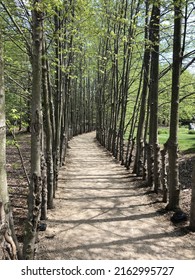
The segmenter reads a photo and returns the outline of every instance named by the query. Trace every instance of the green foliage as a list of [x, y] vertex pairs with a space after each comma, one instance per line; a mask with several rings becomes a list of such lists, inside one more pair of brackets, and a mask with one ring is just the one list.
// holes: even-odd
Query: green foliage
[[14, 146], [15, 145], [15, 141], [13, 139], [9, 139], [7, 136], [6, 141], [6, 146]]
[[36, 2], [35, 7], [36, 10], [40, 12], [46, 12], [51, 15], [51, 14], [55, 14], [55, 9], [56, 9], [60, 10], [63, 6], [63, 1], [61, 0], [44, 0], [40, 2]]
[[[182, 119], [192, 119], [192, 118], [195, 113], [195, 103], [194, 99], [195, 95], [195, 75], [190, 73], [187, 69], [181, 76], [180, 87], [180, 95], [179, 114], [179, 118]], [[167, 125], [169, 124], [170, 113], [171, 91], [171, 85], [172, 81], [171, 72], [170, 70], [161, 80], [160, 78], [159, 91], [159, 124], [163, 124], [163, 123]]]
[[5, 97], [6, 103], [6, 108], [5, 106], [7, 122], [9, 122], [9, 125], [11, 128], [19, 125], [19, 124], [25, 127], [27, 126], [28, 116], [28, 107], [24, 100], [21, 97], [21, 96], [11, 92], [10, 93], [8, 88], [7, 88]]
[[[149, 39], [144, 40], [145, 15], [144, 4], [142, 0], [138, 10], [135, 9], [137, 1], [125, 1], [83, 0], [73, 1], [51, 0], [44, 0], [36, 3], [36, 8], [45, 13], [44, 24], [44, 28], [48, 49], [46, 57], [50, 61], [51, 75], [51, 82], [54, 84], [57, 67], [61, 67], [61, 70], [67, 79], [80, 85], [80, 78], [84, 84], [88, 78], [96, 85], [97, 94], [99, 94], [97, 88], [103, 85], [103, 81], [105, 81], [104, 90], [105, 90], [107, 115], [110, 116], [111, 108], [111, 101], [113, 69], [117, 66], [119, 101], [121, 103], [121, 95], [123, 67], [131, 55], [131, 70], [129, 76], [127, 106], [125, 124], [129, 125], [135, 106], [139, 107], [139, 100], [136, 99], [139, 88], [140, 75], [142, 66], [142, 59], [144, 46], [146, 41], [151, 48]], [[17, 121], [21, 121], [26, 125], [29, 118], [29, 107], [31, 87], [31, 66], [26, 48], [25, 38], [31, 43], [30, 22], [31, 1], [25, 1], [26, 8], [29, 13], [29, 19], [24, 9], [16, 0], [6, 1], [6, 4], [24, 35], [23, 37], [3, 10], [6, 26], [5, 54], [6, 104], [6, 115], [11, 124]], [[194, 108], [195, 76], [186, 70], [181, 76], [179, 114], [181, 119], [190, 119], [195, 113]], [[167, 9], [166, 5], [162, 3], [160, 53], [161, 51], [160, 70], [164, 70], [168, 65], [172, 44], [173, 28], [170, 28], [172, 21], [172, 12], [167, 13]], [[159, 124], [169, 125], [170, 113], [171, 85], [172, 74], [169, 70], [167, 74], [160, 79], [159, 88]], [[65, 63], [61, 66], [59, 59], [55, 57], [56, 45], [56, 39], [62, 46], [61, 54]], [[55, 31], [55, 25], [53, 20], [54, 16], [58, 16], [60, 23], [65, 22], [64, 28]], [[159, 136], [168, 136], [167, 131], [160, 129]], [[98, 76], [102, 84], [97, 85]], [[148, 20], [150, 17], [150, 10], [149, 8]], [[59, 15], [56, 11], [60, 11]]]
[[192, 119], [193, 115], [195, 115], [195, 75], [190, 73], [189, 71], [185, 71], [181, 76], [180, 95], [180, 118], [183, 119]]

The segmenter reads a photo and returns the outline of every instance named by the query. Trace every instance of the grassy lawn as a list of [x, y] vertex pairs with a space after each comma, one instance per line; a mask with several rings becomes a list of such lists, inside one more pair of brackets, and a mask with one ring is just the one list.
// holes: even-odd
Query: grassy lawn
[[[188, 128], [184, 127], [180, 127], [178, 132], [178, 136], [179, 148], [180, 152], [189, 153], [195, 153], [195, 132], [194, 130], [193, 134], [189, 134], [189, 132]], [[169, 128], [159, 128], [159, 142], [160, 144], [164, 144], [167, 140], [168, 138]]]

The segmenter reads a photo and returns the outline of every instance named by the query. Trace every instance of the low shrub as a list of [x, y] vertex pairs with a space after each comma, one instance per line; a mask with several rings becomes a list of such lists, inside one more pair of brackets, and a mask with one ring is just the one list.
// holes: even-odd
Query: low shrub
[[189, 129], [188, 134], [194, 134], [195, 136], [195, 130], [190, 130]]
[[168, 134], [169, 133], [168, 129], [159, 129], [158, 132], [159, 136], [161, 134]]

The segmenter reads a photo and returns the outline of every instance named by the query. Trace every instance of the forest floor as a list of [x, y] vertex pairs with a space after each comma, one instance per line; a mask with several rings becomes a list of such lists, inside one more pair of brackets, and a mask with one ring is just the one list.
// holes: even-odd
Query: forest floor
[[[45, 260], [63, 259], [69, 260], [120, 259], [195, 259], [195, 234], [188, 230], [188, 221], [180, 224], [174, 224], [169, 220], [173, 213], [161, 211], [167, 206], [161, 202], [161, 197], [151, 193], [149, 188], [143, 186], [143, 182], [128, 171], [122, 166], [96, 141], [94, 132], [74, 137], [70, 142], [65, 166], [60, 169], [59, 182], [55, 200], [55, 208], [48, 211], [47, 227], [46, 231], [40, 232], [36, 259]], [[23, 238], [23, 227], [27, 209], [26, 205], [27, 185], [16, 147], [8, 144], [7, 151], [7, 164], [9, 189], [17, 235], [21, 243]], [[195, 156], [192, 154], [180, 156], [180, 182], [182, 186], [181, 197], [181, 208], [189, 215], [192, 164], [195, 160]], [[30, 170], [30, 134], [22, 134], [17, 136], [19, 145], [23, 156], [25, 169]]]

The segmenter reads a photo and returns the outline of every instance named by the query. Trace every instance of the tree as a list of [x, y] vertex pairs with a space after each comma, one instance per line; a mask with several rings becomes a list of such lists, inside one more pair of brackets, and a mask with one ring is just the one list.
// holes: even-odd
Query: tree
[[143, 164], [144, 164], [143, 159], [144, 137], [144, 131], [146, 120], [146, 106], [148, 95], [149, 81], [150, 59], [150, 55], [149, 34], [149, 26], [148, 22], [149, 22], [148, 16], [149, 8], [149, 0], [145, 1], [145, 26], [144, 39], [145, 41], [143, 59], [143, 73], [144, 74], [140, 76], [141, 80], [143, 75], [143, 81], [141, 96], [140, 114], [139, 116], [137, 132], [136, 137], [136, 153], [133, 172], [137, 174], [138, 177], [142, 174]]
[[[160, 16], [160, 1], [147, 1], [131, 0], [113, 1], [101, 0], [97, 1], [85, 0], [74, 1], [38, 0], [24, 1], [0, 1], [1, 7], [1, 17], [6, 23], [5, 42], [7, 117], [9, 121], [31, 119], [31, 179], [28, 200], [28, 220], [26, 225], [23, 251], [25, 259], [33, 259], [37, 233], [37, 228], [40, 217], [41, 202], [46, 214], [47, 207], [52, 209], [58, 178], [59, 169], [65, 162], [68, 140], [74, 135], [90, 131], [94, 128], [94, 122], [96, 114], [97, 139], [123, 164], [129, 169], [134, 155], [134, 143], [136, 143], [136, 157], [133, 171], [138, 175], [142, 174], [140, 169], [146, 170], [146, 142], [149, 137], [152, 164], [148, 161], [148, 180], [157, 192], [159, 187], [159, 169], [158, 124], [165, 121], [168, 125], [170, 117], [170, 136], [167, 145], [169, 152], [169, 203], [168, 208], [173, 210], [179, 206], [178, 168], [177, 161], [177, 141], [178, 111], [182, 112], [182, 116], [193, 112], [192, 100], [194, 93], [194, 84], [190, 75], [186, 71], [181, 78], [181, 94], [179, 94], [180, 73], [184, 72], [193, 62], [194, 51], [189, 50], [183, 55], [186, 50], [189, 30], [192, 26], [188, 24], [193, 8], [189, 2], [185, 0], [185, 20], [184, 27], [183, 46], [181, 47], [181, 1], [173, 1], [175, 12], [173, 59], [173, 64], [166, 57], [172, 50], [172, 35], [170, 12], [162, 4]], [[43, 190], [41, 174], [41, 158], [44, 154], [47, 164], [47, 191]], [[1, 201], [1, 209], [5, 208], [9, 199], [6, 195]], [[3, 142], [1, 159], [4, 165], [5, 159], [5, 147]], [[1, 100], [4, 105], [3, 86], [1, 82]], [[187, 61], [181, 70], [181, 61], [184, 57]], [[166, 154], [163, 154], [164, 160], [162, 164], [165, 172]], [[165, 20], [160, 29], [160, 18]], [[2, 179], [7, 173], [2, 169]], [[4, 128], [1, 136], [4, 142]], [[171, 117], [169, 112], [171, 98]], [[25, 55], [25, 63], [21, 60]], [[96, 109], [93, 107], [96, 99]], [[178, 102], [182, 103], [179, 109]], [[166, 183], [164, 179], [164, 188]]]
[[43, 42], [42, 51], [42, 84], [43, 106], [43, 114], [45, 121], [44, 133], [45, 137], [45, 147], [47, 170], [47, 194], [45, 194], [45, 200], [47, 200], [47, 204], [49, 209], [53, 208], [53, 204], [54, 180], [53, 159], [52, 147], [53, 139], [51, 116], [50, 97], [49, 93], [51, 85], [50, 84], [48, 77], [50, 75], [48, 67], [48, 63], [46, 49], [46, 41], [44, 38]]
[[181, 65], [182, 61], [181, 52], [181, 32], [182, 10], [182, 1], [173, 0], [174, 8], [174, 27], [173, 50], [173, 55], [172, 78], [172, 85], [171, 106], [170, 125], [169, 138], [166, 145], [168, 149], [168, 157], [169, 165], [168, 182], [169, 196], [169, 200], [167, 208], [170, 210], [175, 210], [179, 208], [179, 196], [180, 190], [179, 181], [178, 158], [178, 136], [179, 114], [179, 99], [180, 83]]
[[[153, 5], [150, 28], [150, 36], [149, 38], [151, 42], [151, 62], [150, 77], [149, 100], [150, 113], [149, 130], [149, 144], [151, 148], [150, 150], [152, 154], [151, 154], [150, 158], [152, 158], [153, 164], [149, 164], [149, 185], [154, 185], [155, 192], [158, 192], [159, 187], [160, 183], [159, 176], [160, 178], [159, 163], [159, 157], [158, 134], [158, 103], [159, 73], [159, 53], [160, 31], [160, 1], [156, 1]], [[154, 163], [154, 171], [152, 166]]]
[[39, 8], [42, 2], [41, 0], [34, 0], [32, 4], [33, 9], [32, 12], [32, 40], [33, 44], [32, 55], [32, 93], [31, 116], [31, 172], [30, 185], [28, 199], [28, 219], [26, 224], [24, 242], [23, 250], [23, 254], [25, 259], [33, 259], [34, 255], [38, 224], [40, 211], [41, 199], [41, 148], [42, 126], [41, 96], [42, 68], [41, 62], [43, 41], [43, 34], [42, 30], [43, 14], [42, 9]]
[[16, 246], [13, 240], [12, 235], [10, 224], [11, 211], [9, 198], [7, 181], [6, 166], [6, 134], [5, 111], [5, 101], [4, 84], [3, 61], [3, 51], [2, 36], [2, 32], [1, 19], [0, 22], [0, 144], [1, 142], [0, 149], [0, 219], [1, 223], [0, 228], [0, 234], [3, 238], [2, 247], [5, 260], [6, 259], [10, 259], [12, 260], [17, 259], [17, 251]]
[[195, 164], [193, 168], [192, 181], [192, 189], [191, 202], [190, 217], [190, 229], [193, 231], [195, 231]]

